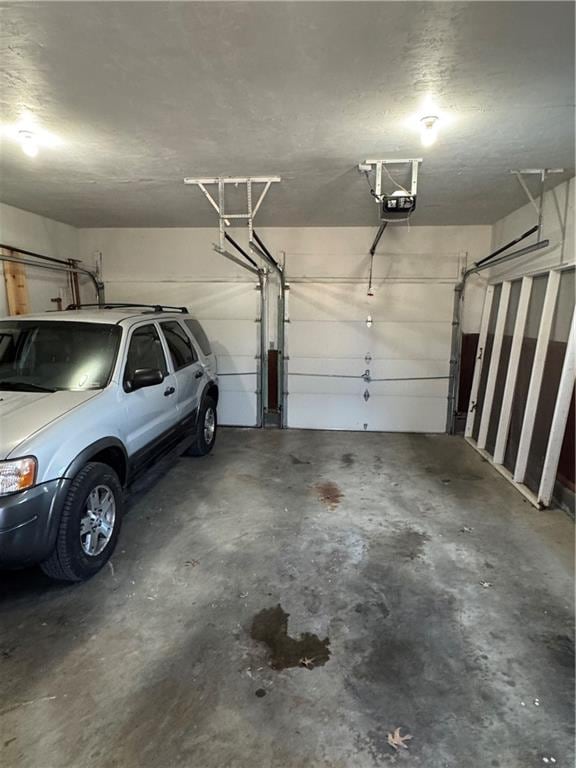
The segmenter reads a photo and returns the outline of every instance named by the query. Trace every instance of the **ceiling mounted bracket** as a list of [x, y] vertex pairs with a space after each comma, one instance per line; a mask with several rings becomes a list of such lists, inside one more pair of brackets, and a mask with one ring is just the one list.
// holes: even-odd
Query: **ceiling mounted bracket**
[[[563, 173], [564, 169], [558, 168], [554, 169], [542, 168], [529, 168], [525, 169], [512, 170], [509, 172], [515, 176], [526, 195], [530, 203], [534, 208], [538, 217], [538, 222], [537, 226], [538, 234], [537, 240], [540, 240], [542, 220], [545, 185], [546, 177], [551, 174], [556, 174]], [[540, 186], [538, 195], [539, 201], [537, 202], [527, 185], [524, 176], [538, 176], [540, 180]]]
[[[247, 222], [249, 234], [249, 243], [253, 242], [253, 221], [272, 184], [282, 181], [279, 176], [260, 176], [256, 177], [184, 177], [184, 184], [198, 186], [217, 213], [219, 218], [220, 248], [225, 250], [226, 228], [231, 226], [233, 220], [243, 220]], [[245, 186], [246, 190], [246, 211], [242, 213], [231, 214], [226, 212], [225, 193], [227, 185], [233, 185], [234, 187]], [[255, 205], [253, 201], [253, 189], [254, 185], [263, 185]], [[209, 186], [216, 186], [218, 198], [217, 201], [209, 190]]]
[[410, 165], [411, 169], [410, 194], [415, 197], [417, 193], [417, 187], [419, 167], [423, 160], [422, 158], [413, 158], [411, 159], [368, 159], [358, 165], [358, 170], [363, 173], [367, 174], [374, 172], [375, 178], [374, 196], [377, 202], [382, 202], [383, 197], [382, 188], [383, 169], [386, 173], [388, 166]]

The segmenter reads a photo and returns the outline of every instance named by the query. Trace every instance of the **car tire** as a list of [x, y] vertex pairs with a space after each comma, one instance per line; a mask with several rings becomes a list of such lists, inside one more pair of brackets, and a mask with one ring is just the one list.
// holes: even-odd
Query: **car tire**
[[120, 532], [124, 500], [123, 490], [117, 474], [110, 466], [97, 462], [88, 462], [73, 479], [63, 506], [55, 547], [49, 558], [40, 564], [45, 574], [54, 579], [75, 582], [87, 580], [99, 572], [112, 555]]
[[189, 455], [198, 457], [207, 455], [212, 449], [215, 443], [217, 428], [217, 413], [215, 401], [210, 397], [205, 397], [199, 411], [196, 434], [193, 442], [186, 452]]

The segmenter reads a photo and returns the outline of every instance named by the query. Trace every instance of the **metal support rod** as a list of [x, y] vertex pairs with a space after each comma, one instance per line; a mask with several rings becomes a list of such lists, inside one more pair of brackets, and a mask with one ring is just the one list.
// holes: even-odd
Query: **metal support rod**
[[483, 265], [497, 256], [525, 239], [539, 230], [538, 225], [535, 225], [521, 235], [517, 238], [511, 241], [477, 262], [476, 263], [476, 267]]
[[272, 181], [270, 179], [266, 184], [260, 195], [255, 207], [252, 212], [252, 217], [254, 217], [258, 211], [271, 185]]
[[550, 245], [550, 242], [548, 239], [540, 241], [524, 248], [512, 252], [483, 264], [480, 262], [466, 271], [464, 274], [462, 279], [464, 280], [471, 274], [479, 272], [518, 257], [526, 255], [536, 251], [542, 250]]
[[[563, 173], [565, 169], [559, 168], [554, 169], [550, 168], [542, 168], [536, 169], [531, 168], [527, 169], [513, 170], [510, 171], [517, 179], [525, 193], [530, 203], [536, 211], [538, 218], [537, 228], [538, 234], [540, 240], [543, 215], [545, 184], [546, 179], [549, 174], [556, 174]], [[539, 202], [537, 203], [529, 189], [523, 177], [525, 175], [539, 175], [540, 181]]]
[[371, 256], [373, 256], [379, 243], [385, 229], [386, 229], [388, 222], [384, 220], [380, 225], [376, 235], [369, 252]]
[[537, 214], [539, 214], [539, 208], [532, 194], [528, 188], [521, 174], [521, 172], [517, 171], [511, 171], [516, 177], [523, 189], [529, 200], [529, 201], [534, 208]]
[[219, 207], [219, 231], [220, 245], [223, 249], [224, 245], [224, 238], [226, 221], [224, 205], [224, 185], [222, 180], [219, 180], [218, 183]]
[[268, 249], [258, 235], [256, 231], [253, 232], [254, 239], [267, 258], [272, 264], [276, 269], [282, 271], [277, 261], [273, 257]]
[[244, 257], [251, 265], [257, 269], [259, 269], [259, 265], [257, 263], [228, 233], [225, 233], [225, 239], [233, 245]]
[[76, 266], [67, 266], [56, 264], [49, 264], [39, 263], [29, 260], [16, 257], [9, 257], [0, 253], [0, 261], [17, 263], [36, 268], [45, 269], [69, 273], [78, 273], [87, 275], [93, 283], [95, 287], [99, 305], [104, 301], [104, 286], [90, 270]]
[[69, 265], [69, 261], [47, 256], [40, 254], [27, 250], [4, 244], [0, 244], [0, 249], [4, 249], [9, 250], [13, 252], [20, 253], [24, 255], [34, 257], [43, 260], [63, 265]]
[[538, 240], [540, 239], [541, 233], [543, 214], [544, 200], [545, 186], [546, 172], [544, 169], [541, 174], [540, 183], [540, 196], [538, 208], [538, 222], [537, 226], [538, 234]]
[[286, 286], [286, 283], [284, 270], [274, 258], [267, 247], [259, 236], [256, 231], [253, 231], [253, 237], [255, 242], [250, 242], [250, 247], [264, 259], [270, 263], [279, 277], [280, 287], [280, 292], [278, 297], [277, 320], [278, 375], [278, 403], [281, 404], [281, 427], [285, 427], [285, 423], [284, 392], [285, 388], [284, 375], [285, 333]]
[[268, 367], [266, 341], [268, 336], [268, 299], [267, 288], [268, 276], [266, 272], [261, 271], [259, 275], [260, 284], [261, 300], [260, 335], [260, 375], [259, 390], [260, 394], [259, 411], [259, 427], [265, 427], [265, 415], [268, 398]]
[[370, 255], [369, 281], [368, 290], [368, 295], [372, 296], [373, 263], [375, 252], [383, 233], [387, 226], [388, 221], [383, 221], [380, 225], [374, 240], [371, 247], [369, 251]]
[[256, 269], [247, 264], [239, 258], [225, 249], [226, 248], [220, 248], [218, 245], [214, 243], [213, 248], [216, 252], [233, 262], [242, 268], [257, 276], [264, 270]]

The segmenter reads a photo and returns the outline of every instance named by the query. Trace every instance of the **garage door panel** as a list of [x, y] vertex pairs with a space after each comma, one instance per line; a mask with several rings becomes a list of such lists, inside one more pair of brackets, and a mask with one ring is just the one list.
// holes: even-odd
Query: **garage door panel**
[[376, 288], [374, 297], [367, 297], [365, 284], [313, 284], [292, 284], [289, 299], [289, 316], [300, 321], [328, 321], [341, 320], [344, 311], [347, 321], [365, 322], [369, 313], [374, 321], [398, 322], [432, 321], [445, 321], [452, 311], [453, 299], [453, 286], [445, 284], [398, 284], [388, 283]]
[[220, 392], [241, 392], [247, 395], [255, 396], [257, 385], [257, 375], [234, 375], [232, 376], [219, 376], [219, 386]]
[[292, 375], [289, 379], [289, 395], [303, 394], [350, 395], [362, 399], [367, 390], [370, 397], [386, 396], [437, 397], [446, 400], [448, 389], [447, 380], [419, 380], [391, 382], [364, 382], [360, 379], [328, 378], [316, 376], [296, 376]]
[[[107, 300], [112, 301], [139, 302], [152, 304], [163, 303], [178, 306], [187, 306], [192, 314], [200, 320], [216, 356], [219, 373], [248, 373], [257, 371], [260, 325], [254, 320], [259, 314], [260, 296], [253, 283], [214, 283], [121, 282], [107, 285]], [[257, 422], [257, 401], [255, 376], [221, 376], [219, 380], [220, 396], [218, 407], [219, 422], [224, 425], [256, 426]]]
[[[347, 394], [363, 396], [366, 390], [377, 395], [406, 394], [413, 396], [430, 396], [447, 397], [448, 364], [442, 360], [373, 360], [368, 365], [364, 359], [333, 359], [291, 358], [288, 362], [289, 394], [304, 393]], [[366, 370], [370, 371], [371, 382], [360, 378]], [[378, 381], [379, 378], [400, 379], [400, 381]], [[440, 379], [433, 377], [446, 377]]]
[[211, 342], [214, 354], [218, 357], [225, 356], [250, 356], [254, 359], [257, 353], [259, 340], [259, 324], [252, 321], [238, 319], [233, 321], [227, 320], [206, 319], [201, 322]]
[[289, 373], [289, 395], [300, 393], [301, 394], [309, 393], [314, 394], [346, 394], [358, 397], [362, 394], [360, 387], [361, 380], [357, 378], [331, 378], [316, 376], [300, 375], [296, 375]]
[[349, 430], [354, 431], [363, 429], [359, 407], [361, 402], [358, 395], [296, 393], [289, 395], [288, 426], [295, 428], [326, 429]]
[[373, 358], [367, 361], [365, 356], [352, 356], [344, 358], [310, 357], [291, 356], [287, 362], [289, 374], [293, 372], [324, 374], [328, 372], [333, 375], [360, 376], [368, 369], [372, 378], [388, 378], [438, 376], [448, 376], [449, 370], [449, 363], [445, 358], [435, 359], [413, 359]]
[[446, 412], [445, 407], [445, 398], [401, 396], [379, 396], [371, 398], [367, 403], [352, 395], [296, 394], [290, 397], [289, 425], [294, 428], [350, 430], [423, 432], [440, 433], [445, 431]]
[[328, 323], [291, 320], [289, 332], [288, 352], [290, 356], [305, 356], [334, 358], [370, 354], [374, 357], [389, 358], [447, 358], [449, 354], [451, 335], [451, 324], [447, 322], [441, 323], [375, 323], [368, 329], [365, 322], [332, 322]]
[[372, 396], [366, 405], [364, 413], [365, 421], [368, 425], [368, 431], [442, 432], [444, 432], [446, 425], [446, 395], [439, 397], [393, 396]]
[[[331, 429], [430, 432], [444, 432], [445, 427], [452, 328], [453, 284], [449, 282], [379, 282], [375, 279], [375, 296], [366, 297], [366, 283], [321, 283], [312, 281], [292, 284], [289, 305], [290, 322], [287, 329], [288, 426]], [[388, 276], [413, 274], [438, 278], [438, 258], [407, 258], [403, 255], [385, 265], [382, 259], [378, 258], [378, 274]], [[457, 274], [458, 259], [455, 255], [443, 261], [446, 280], [453, 280]], [[361, 377], [368, 369], [370, 381]]]
[[218, 420], [221, 425], [236, 426], [254, 426], [257, 422], [257, 397], [246, 392], [234, 391], [223, 391], [218, 406]]
[[140, 302], [153, 304], [162, 303], [178, 306], [186, 306], [194, 316], [201, 320], [207, 318], [224, 320], [229, 319], [255, 320], [259, 313], [260, 296], [253, 283], [245, 283], [201, 282], [197, 283], [157, 282], [135, 282], [123, 281], [118, 283], [106, 283], [106, 297], [108, 301]]
[[[373, 275], [376, 280], [384, 278], [400, 279], [404, 278], [417, 279], [428, 278], [435, 279], [442, 278], [454, 281], [458, 279], [459, 257], [458, 253], [438, 254], [409, 254], [388, 253], [378, 255], [373, 264]], [[365, 279], [370, 268], [370, 256], [365, 252], [360, 254], [348, 253], [289, 253], [286, 256], [287, 273], [295, 277], [312, 279], [325, 277], [327, 273], [327, 264], [329, 264], [329, 273], [332, 278], [348, 279], [352, 278]], [[386, 234], [389, 243], [394, 233], [390, 230]], [[370, 247], [370, 242], [366, 242], [366, 249]]]
[[446, 377], [449, 375], [449, 362], [445, 356], [437, 359], [403, 359], [375, 358], [365, 367], [369, 368], [372, 379], [385, 378], [435, 377], [439, 376]]
[[217, 369], [219, 374], [256, 373], [258, 361], [252, 355], [232, 355], [220, 354], [216, 356], [217, 362]]

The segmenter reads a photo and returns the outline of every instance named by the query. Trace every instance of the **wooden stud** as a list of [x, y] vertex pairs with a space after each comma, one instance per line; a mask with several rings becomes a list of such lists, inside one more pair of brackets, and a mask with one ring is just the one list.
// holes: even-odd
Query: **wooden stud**
[[[4, 268], [4, 274], [8, 311], [10, 315], [26, 315], [29, 311], [29, 307], [27, 281], [25, 266], [16, 262], [7, 262], [3, 262]], [[10, 250], [9, 255], [13, 255]]]

